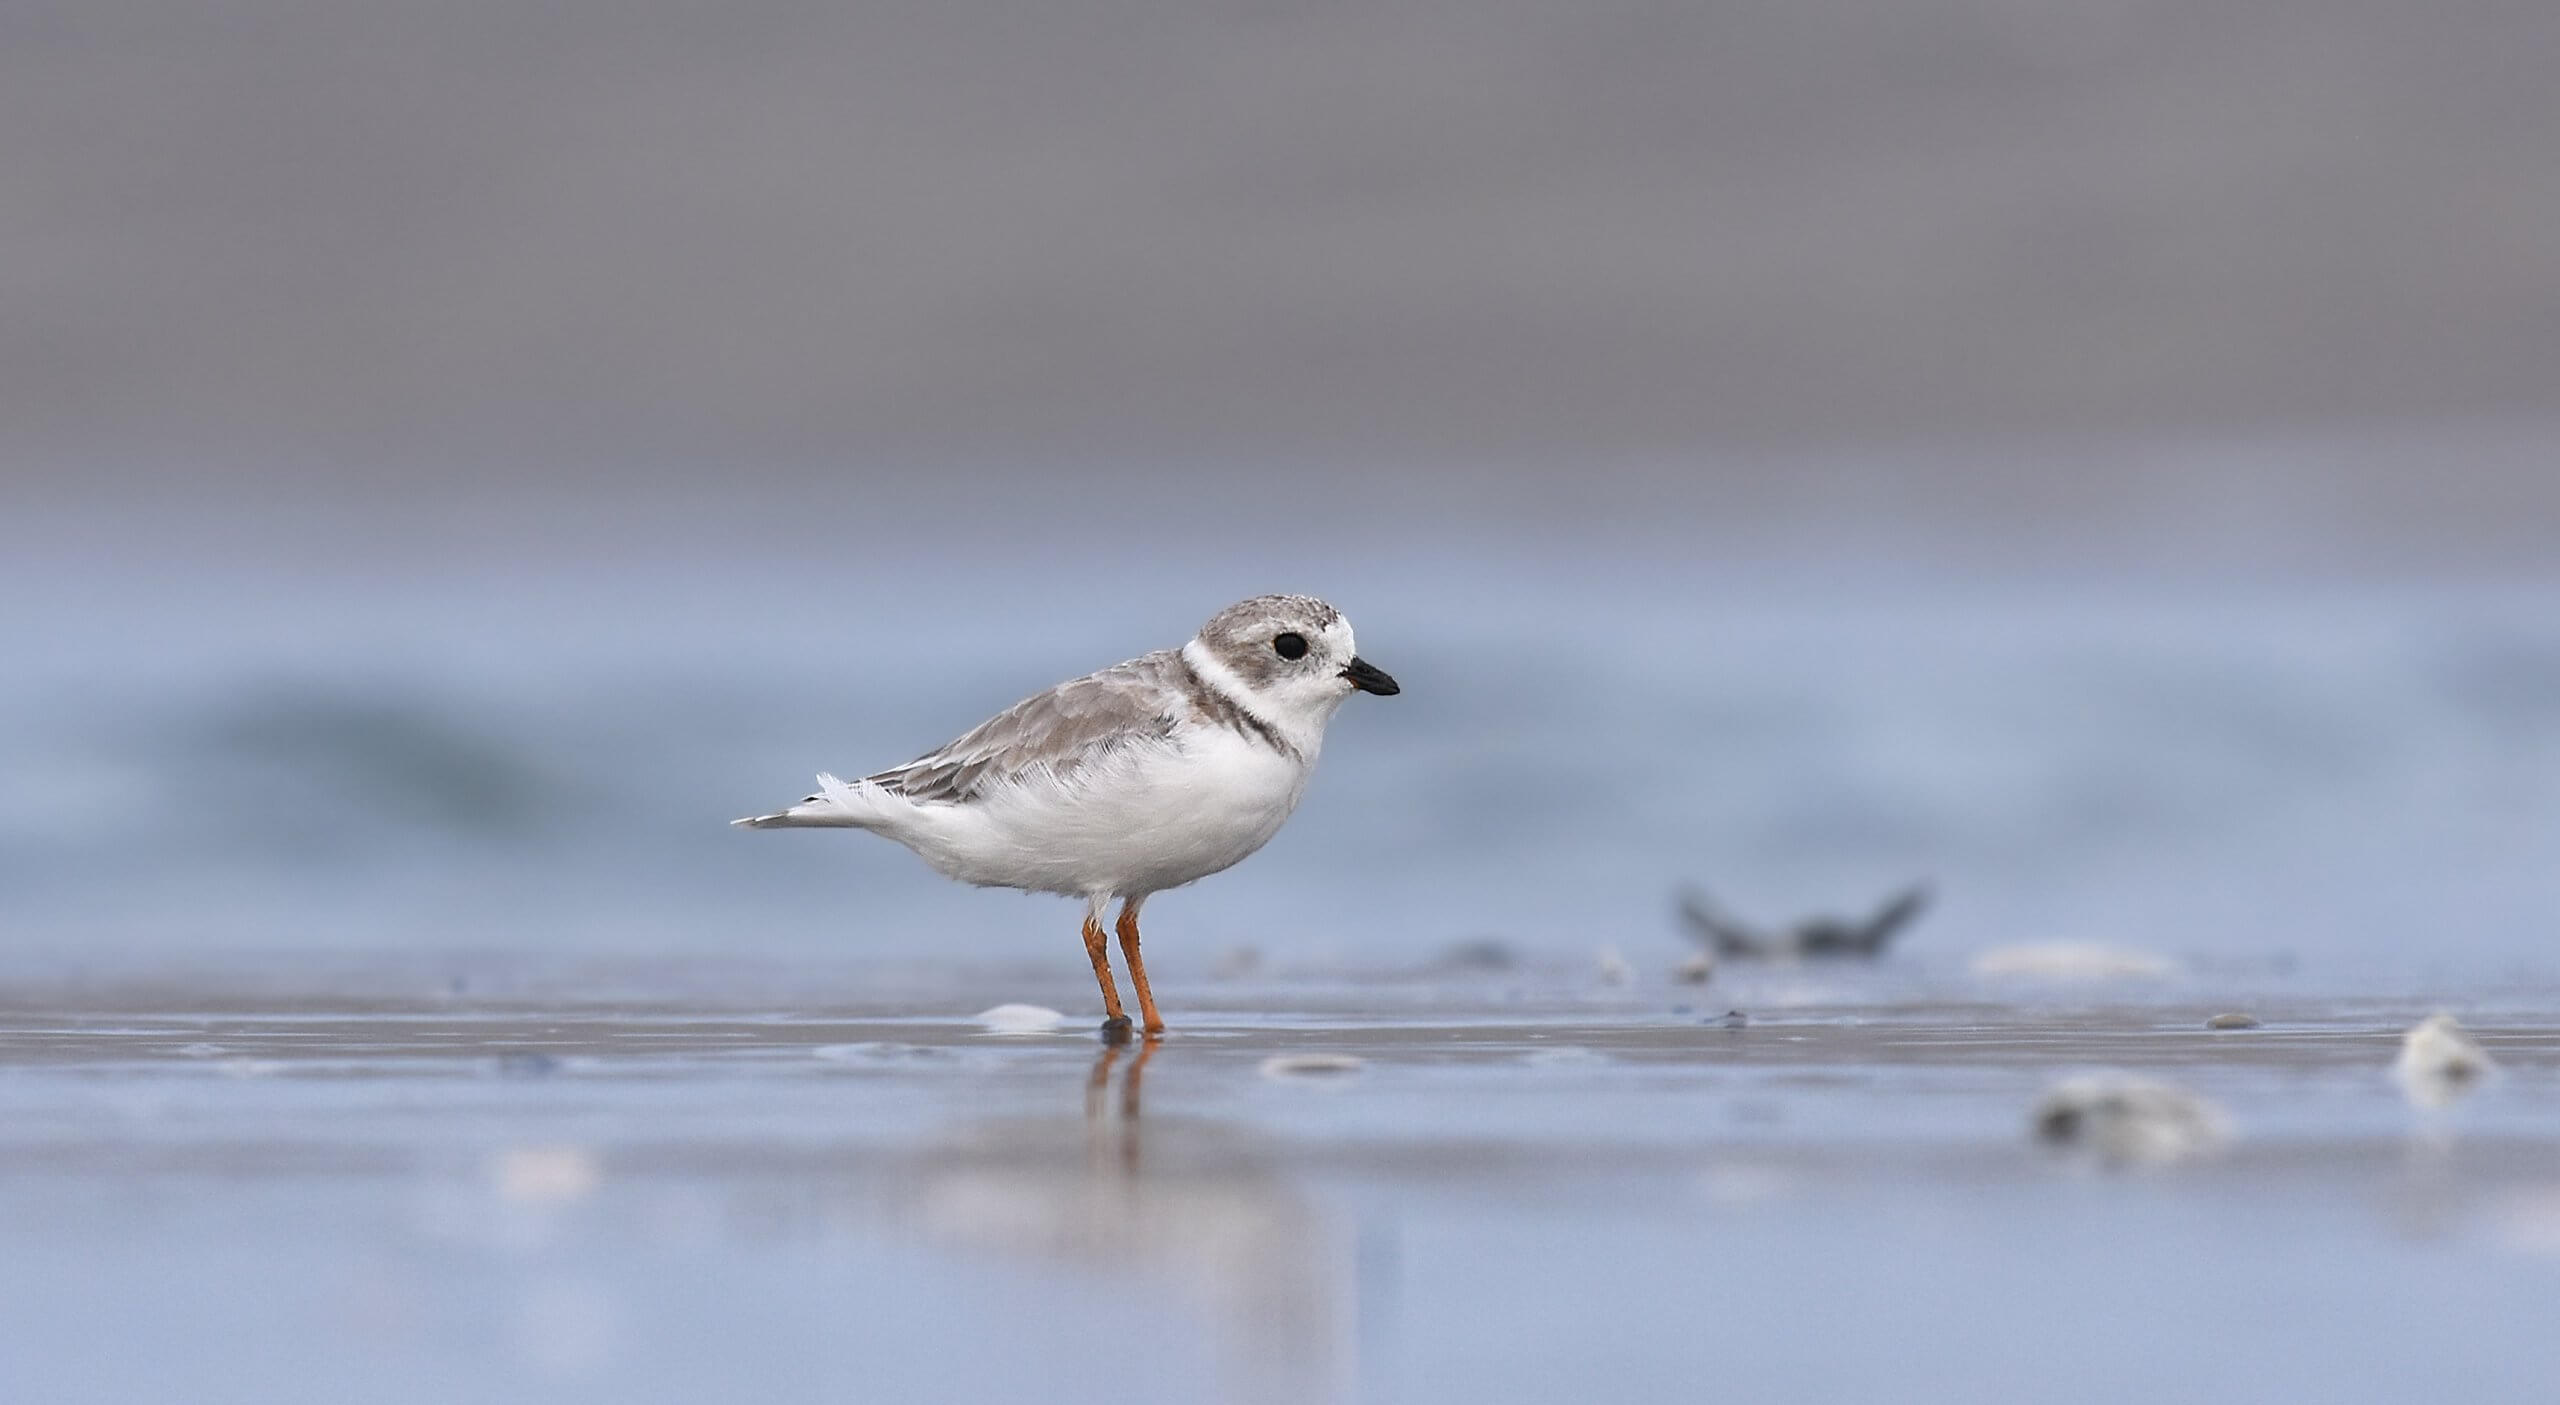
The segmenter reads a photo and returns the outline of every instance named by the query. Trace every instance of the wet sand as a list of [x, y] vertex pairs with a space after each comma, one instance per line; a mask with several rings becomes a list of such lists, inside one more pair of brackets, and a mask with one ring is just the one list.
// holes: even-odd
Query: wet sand
[[[1175, 1032], [1158, 1046], [1101, 1047], [1073, 973], [696, 965], [453, 970], [350, 963], [190, 972], [26, 973], [0, 987], [0, 1398], [34, 1400], [652, 1399], [1451, 1400], [1735, 1394], [1752, 1399], [2154, 1399], [2233, 1389], [2333, 1400], [2391, 1399], [2457, 1379], [2470, 1399], [2545, 1399], [2560, 1362], [2545, 1322], [2560, 1262], [2560, 1001], [2509, 989], [2471, 1021], [2502, 1073], [2446, 1112], [2415, 1111], [2385, 1074], [2411, 1002], [2189, 981], [2022, 987], [1912, 971], [1740, 970], [1711, 987], [1599, 985], [1585, 970], [1336, 973], [1162, 988]], [[2059, 1075], [2103, 1067], [2175, 1082], [2221, 1107], [2229, 1143], [2176, 1165], [2116, 1167], [2030, 1137], [2029, 1109]], [[1067, 1012], [1055, 1033], [990, 1034], [970, 1016], [1009, 999]], [[2206, 1030], [2228, 1008], [2256, 1014], [2258, 1029]]]

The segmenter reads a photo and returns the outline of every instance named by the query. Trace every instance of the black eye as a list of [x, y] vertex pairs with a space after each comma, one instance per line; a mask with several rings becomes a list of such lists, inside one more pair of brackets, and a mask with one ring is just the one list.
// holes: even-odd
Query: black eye
[[1296, 660], [1305, 656], [1309, 648], [1308, 642], [1303, 635], [1295, 632], [1283, 632], [1273, 639], [1273, 648], [1283, 659]]

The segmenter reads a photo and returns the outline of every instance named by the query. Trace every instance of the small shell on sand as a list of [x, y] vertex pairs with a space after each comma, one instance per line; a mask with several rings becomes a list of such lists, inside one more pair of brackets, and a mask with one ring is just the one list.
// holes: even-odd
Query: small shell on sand
[[1360, 1072], [1365, 1066], [1365, 1061], [1356, 1056], [1334, 1053], [1308, 1053], [1272, 1056], [1260, 1062], [1259, 1071], [1263, 1077], [1279, 1079], [1340, 1077]]
[[2426, 1018], [2406, 1032], [2392, 1070], [2409, 1100], [2423, 1108], [2445, 1108], [2471, 1093], [2495, 1071], [2495, 1062], [2450, 1013], [2440, 1011]]
[[990, 1032], [1001, 1034], [1030, 1034], [1053, 1032], [1064, 1024], [1065, 1016], [1059, 1011], [1045, 1007], [1019, 1003], [1007, 1003], [980, 1012], [972, 1018]]
[[2175, 963], [2151, 953], [2093, 943], [2056, 942], [1996, 948], [1978, 954], [1970, 964], [1974, 974], [1984, 976], [2018, 976], [2056, 980], [2086, 981], [2131, 978], [2154, 978], [2176, 974]]
[[2205, 1027], [2210, 1030], [2245, 1030], [2259, 1028], [2262, 1022], [2255, 1016], [2242, 1012], [2229, 1012], [2215, 1015], [2205, 1021]]
[[2066, 1079], [2051, 1086], [2034, 1107], [2030, 1124], [2035, 1138], [2049, 1145], [2080, 1152], [2107, 1166], [2163, 1165], [2204, 1155], [2219, 1148], [2227, 1136], [2227, 1122], [2218, 1107], [2200, 1096], [2172, 1084], [2121, 1073], [2100, 1073]]

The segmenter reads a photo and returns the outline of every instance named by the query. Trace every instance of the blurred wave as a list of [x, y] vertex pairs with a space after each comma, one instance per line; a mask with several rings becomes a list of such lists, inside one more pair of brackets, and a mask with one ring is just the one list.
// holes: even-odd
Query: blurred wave
[[[1675, 943], [1667, 899], [1686, 880], [1768, 913], [1859, 904], [1890, 883], [1932, 877], [1947, 900], [1916, 946], [1948, 953], [2018, 941], [2093, 938], [2184, 952], [2292, 952], [2415, 962], [2539, 958], [2560, 887], [2560, 623], [2549, 592], [2485, 586], [2391, 593], [2340, 585], [2210, 591], [1857, 587], [1798, 593], [1696, 571], [1622, 580], [1496, 569], [1372, 575], [1344, 594], [1369, 650], [1409, 682], [1404, 698], [1347, 708], [1301, 816], [1254, 862], [1160, 903], [1168, 970], [1247, 942], [1287, 959], [1403, 960], [1471, 935], [1560, 950]], [[1161, 581], [1098, 576], [1071, 600], [1024, 576], [1013, 621], [856, 573], [825, 580], [835, 634], [771, 617], [767, 582], [671, 572], [653, 588], [598, 593], [573, 576], [510, 580], [510, 611], [471, 608], [469, 572], [441, 591], [390, 587], [283, 630], [263, 599], [201, 591], [183, 619], [97, 605], [81, 627], [34, 641], [0, 687], [0, 879], [12, 945], [105, 952], [229, 946], [829, 951], [1046, 959], [1065, 953], [1061, 905], [949, 886], [895, 847], [859, 836], [733, 833], [724, 821], [803, 787], [811, 771], [881, 766], [921, 751], [1047, 681], [1174, 639], [1207, 604], [1168, 601]]]
[[430, 836], [460, 840], [538, 842], [540, 830], [569, 816], [567, 777], [546, 773], [539, 756], [487, 729], [494, 720], [419, 702], [388, 689], [369, 694], [326, 683], [269, 683], [176, 720], [182, 725], [134, 739], [144, 750], [156, 749], [154, 772], [181, 794], [223, 796], [262, 821], [252, 829], [226, 831], [232, 841], [262, 841], [275, 858], [340, 859], [393, 836]]

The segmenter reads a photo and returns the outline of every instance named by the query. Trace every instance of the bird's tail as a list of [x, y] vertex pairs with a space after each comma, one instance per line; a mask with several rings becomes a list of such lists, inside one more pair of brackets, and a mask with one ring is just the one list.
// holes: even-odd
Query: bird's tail
[[784, 811], [734, 820], [732, 825], [756, 829], [806, 827], [878, 828], [890, 819], [895, 800], [872, 781], [845, 782], [830, 774], [818, 774], [819, 791]]

